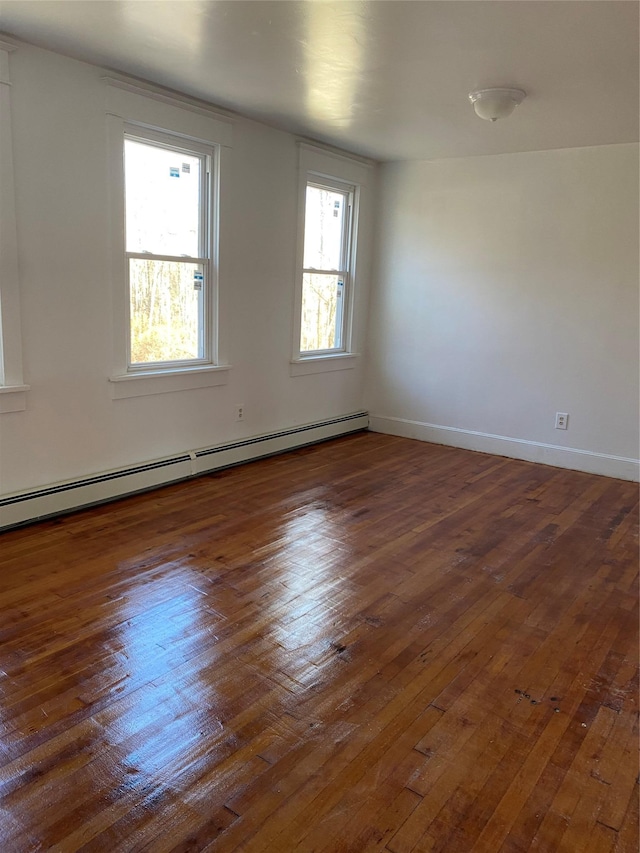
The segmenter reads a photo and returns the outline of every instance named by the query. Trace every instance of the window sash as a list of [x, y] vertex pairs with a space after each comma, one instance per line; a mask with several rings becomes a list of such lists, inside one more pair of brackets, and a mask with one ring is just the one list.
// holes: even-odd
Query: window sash
[[[300, 342], [299, 346], [301, 355], [314, 354], [312, 355], [333, 354], [346, 351], [345, 330], [345, 323], [347, 315], [349, 292], [349, 276], [335, 271], [324, 271], [312, 269], [304, 271], [301, 290], [301, 321]], [[336, 280], [336, 301], [335, 310], [336, 314], [332, 328], [334, 335], [334, 346], [326, 348], [303, 349], [303, 333], [305, 290], [305, 276], [323, 277]]]
[[[211, 364], [211, 360], [208, 356], [206, 331], [209, 308], [210, 278], [210, 269], [208, 260], [204, 259], [163, 256], [144, 254], [128, 253], [126, 269], [127, 292], [128, 296], [127, 303], [127, 351], [128, 355], [127, 366], [128, 371], [132, 373], [164, 368], [175, 368]], [[159, 262], [167, 261], [178, 266], [200, 268], [202, 272], [202, 279], [198, 288], [194, 277], [194, 288], [197, 292], [197, 330], [196, 334], [198, 355], [191, 358], [168, 358], [157, 361], [134, 361], [132, 336], [133, 330], [133, 317], [131, 307], [132, 298], [131, 277], [131, 260], [138, 260]]]
[[[328, 190], [344, 197], [344, 211], [342, 225], [341, 241], [339, 257], [341, 270], [346, 273], [350, 264], [352, 223], [354, 188], [350, 186], [346, 188], [338, 183], [329, 181], [325, 182], [309, 179], [306, 184], [305, 191], [305, 205], [306, 203], [306, 192], [309, 187], [321, 190]], [[334, 272], [341, 272], [327, 267], [320, 267], [317, 271]], [[306, 236], [306, 206], [305, 209], [305, 217], [304, 230]], [[303, 253], [304, 251], [304, 234], [303, 236]]]
[[[172, 142], [169, 135], [153, 131], [144, 132], [139, 128], [133, 130], [125, 126], [124, 140], [150, 146], [196, 158], [200, 161], [199, 201], [198, 210], [198, 255], [210, 257], [211, 251], [210, 229], [211, 207], [211, 187], [212, 157], [211, 151], [204, 146], [193, 143], [193, 147], [176, 144], [177, 138]], [[126, 172], [125, 174], [125, 251], [126, 247]]]

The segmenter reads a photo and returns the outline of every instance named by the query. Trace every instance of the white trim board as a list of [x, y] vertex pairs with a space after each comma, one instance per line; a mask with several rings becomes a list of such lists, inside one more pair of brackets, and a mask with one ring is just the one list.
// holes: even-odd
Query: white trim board
[[0, 291], [0, 389], [3, 393], [0, 403], [0, 412], [25, 411], [28, 386], [23, 383], [23, 371], [20, 308], [20, 285], [18, 255], [18, 240], [15, 204], [15, 184], [11, 114], [11, 89], [9, 56], [16, 46], [0, 41], [0, 114], [2, 118], [0, 125], [0, 197], [2, 201], [2, 214], [0, 226], [0, 257], [2, 261], [2, 287]]
[[371, 415], [369, 429], [378, 432], [502, 456], [627, 480], [640, 481], [640, 460], [573, 448], [554, 445], [446, 426], [381, 415]]
[[357, 412], [317, 422], [229, 442], [131, 466], [0, 497], [0, 529], [12, 527], [109, 501], [217, 470], [295, 449], [307, 445], [366, 429], [369, 421], [367, 412]]

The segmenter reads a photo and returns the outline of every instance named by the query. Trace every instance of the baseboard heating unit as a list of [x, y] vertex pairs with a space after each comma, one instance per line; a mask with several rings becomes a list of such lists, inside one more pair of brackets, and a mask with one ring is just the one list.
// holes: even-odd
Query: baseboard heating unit
[[127, 467], [12, 494], [0, 498], [0, 529], [5, 529], [151, 489], [174, 482], [283, 452], [369, 428], [368, 412], [358, 412], [334, 418], [229, 442]]

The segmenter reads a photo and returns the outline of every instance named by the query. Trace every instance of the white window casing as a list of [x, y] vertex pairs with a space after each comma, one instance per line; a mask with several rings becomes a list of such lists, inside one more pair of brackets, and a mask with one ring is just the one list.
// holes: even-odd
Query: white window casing
[[10, 54], [16, 47], [0, 40], [0, 241], [0, 257], [2, 266], [0, 272], [0, 413], [23, 411], [26, 407], [28, 386], [24, 384], [22, 368], [22, 350], [19, 287], [18, 250], [15, 205], [15, 195], [11, 109], [11, 91], [9, 61]]
[[[356, 323], [357, 319], [358, 289], [364, 285], [358, 278], [358, 247], [361, 205], [365, 203], [368, 185], [371, 180], [373, 162], [340, 153], [301, 141], [298, 145], [299, 155], [298, 186], [298, 214], [296, 263], [292, 341], [291, 375], [296, 376], [354, 368], [358, 356]], [[313, 267], [305, 268], [305, 224], [308, 187], [334, 192], [346, 200], [347, 210], [342, 222], [343, 232], [340, 263], [324, 268]], [[337, 285], [334, 345], [326, 348], [306, 349], [302, 347], [303, 297], [304, 281], [310, 282], [309, 276], [313, 276], [320, 281], [334, 279]]]
[[[114, 369], [110, 379], [114, 399], [226, 384], [230, 367], [226, 362], [226, 342], [224, 327], [219, 318], [225, 311], [219, 285], [221, 231], [226, 207], [224, 175], [232, 140], [231, 119], [204, 105], [196, 104], [122, 79], [104, 78], [107, 85], [108, 178], [112, 255], [112, 271], [114, 310]], [[202, 190], [207, 200], [201, 226], [207, 232], [200, 234], [198, 257], [127, 251], [125, 224], [125, 177], [124, 162], [125, 138], [201, 159]], [[204, 347], [197, 357], [180, 360], [139, 363], [131, 361], [129, 272], [131, 260], [167, 261], [188, 266], [200, 266], [204, 274], [200, 328]]]

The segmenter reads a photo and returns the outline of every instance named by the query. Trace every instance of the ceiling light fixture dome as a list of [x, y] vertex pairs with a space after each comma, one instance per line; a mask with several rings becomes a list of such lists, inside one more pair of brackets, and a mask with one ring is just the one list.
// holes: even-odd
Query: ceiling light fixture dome
[[476, 113], [480, 118], [494, 122], [499, 119], [508, 117], [527, 95], [523, 90], [512, 88], [489, 88], [473, 91], [468, 96], [473, 105]]

